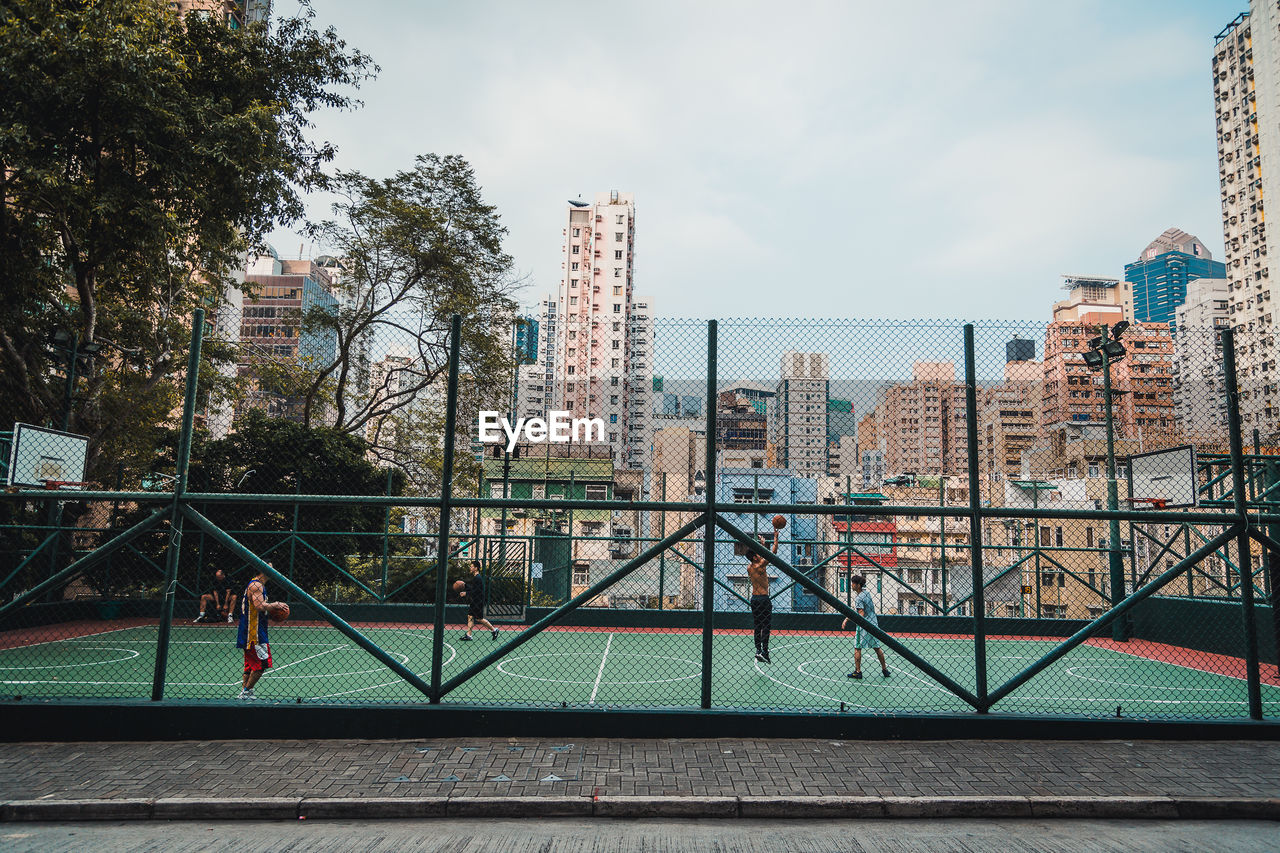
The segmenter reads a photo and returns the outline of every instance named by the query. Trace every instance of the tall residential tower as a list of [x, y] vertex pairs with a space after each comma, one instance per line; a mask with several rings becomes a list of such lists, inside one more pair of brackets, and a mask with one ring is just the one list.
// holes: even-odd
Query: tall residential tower
[[554, 353], [554, 363], [542, 371], [554, 375], [554, 389], [546, 400], [548, 409], [562, 406], [576, 417], [601, 417], [605, 423], [605, 437], [618, 466], [642, 469], [650, 441], [653, 321], [649, 303], [636, 300], [633, 286], [635, 226], [634, 194], [613, 191], [597, 194], [594, 202], [571, 201], [567, 203], [563, 243], [563, 271], [556, 305], [559, 327], [544, 332], [548, 350]]
[[1280, 394], [1277, 390], [1276, 322], [1280, 304], [1274, 301], [1270, 272], [1275, 253], [1269, 251], [1263, 206], [1263, 198], [1280, 195], [1280, 46], [1280, 16], [1273, 2], [1255, 2], [1252, 13], [1242, 13], [1216, 35], [1212, 63], [1218, 144], [1228, 299], [1228, 318], [1234, 334], [1242, 424], [1247, 433], [1251, 428], [1274, 429], [1280, 420]]

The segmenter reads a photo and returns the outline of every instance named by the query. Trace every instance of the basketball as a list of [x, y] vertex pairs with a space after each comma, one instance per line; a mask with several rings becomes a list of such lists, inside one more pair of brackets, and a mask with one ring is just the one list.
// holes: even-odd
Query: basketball
[[465, 588], [465, 583], [462, 579], [454, 582], [453, 587], [454, 591], [459, 592], [463, 591]]
[[284, 603], [277, 603], [276, 608], [272, 615], [275, 620], [280, 621], [286, 621], [290, 616], [290, 609], [288, 605]]
[[786, 519], [781, 515], [775, 515], [772, 520], [772, 524], [775, 529], [780, 530], [786, 526]]

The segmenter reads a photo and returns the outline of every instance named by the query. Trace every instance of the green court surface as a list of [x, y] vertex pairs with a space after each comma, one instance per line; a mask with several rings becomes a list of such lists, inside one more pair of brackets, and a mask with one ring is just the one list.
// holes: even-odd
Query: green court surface
[[[449, 694], [445, 702], [552, 707], [698, 707], [700, 694], [702, 637], [698, 631], [571, 629], [545, 631]], [[846, 678], [852, 667], [852, 633], [774, 633], [771, 665], [755, 662], [750, 632], [721, 632], [713, 637], [713, 706], [790, 711], [805, 709], [859, 713], [970, 712], [971, 707], [894, 653], [888, 652], [891, 678], [882, 678], [873, 652], [864, 652], [862, 681]], [[1107, 716], [1166, 718], [1243, 718], [1248, 716], [1245, 681], [1231, 672], [1231, 659], [1137, 642], [1123, 652], [1092, 645], [1080, 646], [993, 708], [993, 712]], [[58, 632], [56, 626], [30, 641], [0, 650], [0, 694], [30, 698], [145, 698], [150, 697], [157, 630], [153, 623], [123, 628]], [[307, 624], [271, 626], [274, 668], [265, 675], [256, 690], [259, 702], [356, 703], [423, 703], [424, 696], [332, 627]], [[165, 695], [170, 699], [234, 700], [238, 693], [243, 653], [235, 647], [233, 625], [174, 626]], [[907, 636], [901, 642], [967, 689], [974, 689], [973, 638], [950, 636]], [[431, 626], [361, 627], [362, 632], [412, 670], [430, 680], [432, 638]], [[987, 641], [988, 683], [993, 689], [1058, 645], [1056, 640], [1010, 638]], [[497, 642], [480, 630], [466, 643], [455, 625], [446, 631], [443, 672], [446, 681], [515, 635], [509, 627]], [[1280, 712], [1280, 686], [1261, 685], [1267, 716]]]

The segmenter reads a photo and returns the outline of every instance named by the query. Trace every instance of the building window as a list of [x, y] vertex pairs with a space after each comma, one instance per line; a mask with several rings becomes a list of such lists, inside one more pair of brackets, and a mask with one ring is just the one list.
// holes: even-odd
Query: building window
[[623, 260], [623, 250], [615, 250], [615, 260]]
[[1057, 547], [1062, 547], [1064, 541], [1063, 530], [1063, 526], [1057, 526], [1055, 532], [1055, 543]]
[[572, 262], [571, 265], [571, 271], [578, 271], [579, 269], [579, 263], [577, 262]]
[[571, 253], [577, 256], [580, 252], [580, 248], [578, 244], [573, 244], [571, 248]]
[[613, 303], [613, 313], [621, 313], [622, 307], [620, 303]]
[[575, 307], [578, 303], [578, 296], [570, 296], [570, 305]]
[[614, 276], [617, 277], [621, 277], [622, 272], [621, 268], [615, 268], [614, 271]]
[[620, 365], [620, 359], [615, 358], [611, 360], [612, 362], [611, 366], [615, 368], [619, 367]]
[[573, 577], [572, 582], [574, 586], [589, 586], [589, 571], [586, 569], [580, 569], [575, 567], [573, 571]]
[[625, 223], [625, 215], [616, 215], [616, 224], [621, 225]]
[[622, 242], [623, 238], [623, 232], [615, 232], [615, 242]]
[[571, 288], [572, 288], [576, 289], [578, 285], [578, 279], [574, 278], [575, 279], [571, 279]]

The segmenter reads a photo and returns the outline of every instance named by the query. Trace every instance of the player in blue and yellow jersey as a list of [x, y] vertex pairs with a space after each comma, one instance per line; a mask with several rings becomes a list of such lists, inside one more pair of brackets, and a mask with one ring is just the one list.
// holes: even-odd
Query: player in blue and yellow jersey
[[269, 614], [286, 605], [278, 603], [268, 603], [265, 592], [266, 571], [259, 573], [251, 579], [245, 590], [237, 634], [237, 647], [244, 650], [244, 666], [241, 699], [254, 699], [253, 688], [266, 670], [272, 667], [272, 661], [268, 635]]

